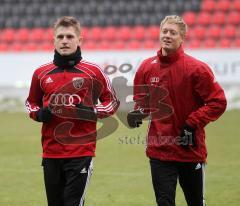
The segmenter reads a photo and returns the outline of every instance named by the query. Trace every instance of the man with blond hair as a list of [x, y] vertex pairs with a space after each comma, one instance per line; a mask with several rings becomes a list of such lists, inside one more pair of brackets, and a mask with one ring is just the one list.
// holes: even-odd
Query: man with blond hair
[[204, 128], [208, 123], [217, 119], [222, 115], [226, 107], [226, 99], [223, 90], [216, 80], [210, 68], [204, 63], [184, 53], [182, 45], [184, 41], [187, 29], [187, 26], [181, 17], [173, 15], [164, 18], [160, 26], [160, 49], [155, 56], [149, 58], [143, 61], [136, 73], [134, 81], [134, 96], [135, 106], [134, 111], [129, 112], [127, 117], [129, 126], [133, 128], [138, 127], [146, 116], [150, 116], [150, 121], [148, 133], [146, 153], [150, 160], [153, 187], [155, 192], [156, 201], [159, 206], [174, 206], [177, 181], [178, 179], [183, 192], [188, 206], [205, 206], [204, 191], [204, 171], [207, 154], [205, 142], [205, 133]]
[[95, 64], [83, 60], [81, 54], [80, 46], [82, 41], [80, 23], [73, 17], [64, 16], [58, 19], [54, 25], [54, 42], [55, 50], [53, 62], [43, 65], [34, 72], [30, 89], [29, 95], [26, 101], [26, 106], [32, 119], [42, 123], [42, 136], [43, 158], [42, 163], [44, 174], [44, 179], [47, 197], [48, 206], [83, 206], [87, 187], [93, 168], [92, 160], [95, 155], [96, 143], [96, 124], [97, 118], [104, 118], [113, 114], [119, 106], [119, 102], [116, 98], [115, 93], [108, 78], [103, 72], [101, 68]]

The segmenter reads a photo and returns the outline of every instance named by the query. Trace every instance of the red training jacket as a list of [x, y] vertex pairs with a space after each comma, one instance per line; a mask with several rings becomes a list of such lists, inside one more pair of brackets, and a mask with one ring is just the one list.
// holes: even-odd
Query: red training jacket
[[[226, 99], [223, 90], [217, 82], [210, 68], [204, 63], [184, 53], [181, 46], [177, 52], [168, 56], [162, 56], [159, 49], [157, 56], [145, 59], [136, 73], [134, 81], [134, 93], [135, 109], [142, 108], [145, 112], [150, 113], [150, 120], [147, 143], [146, 153], [148, 157], [159, 159], [165, 161], [194, 162], [206, 162], [207, 152], [205, 142], [205, 133], [204, 128], [210, 121], [214, 121], [222, 115], [226, 108]], [[196, 147], [191, 146], [187, 149], [178, 144], [179, 136], [184, 123], [196, 129]]]
[[42, 107], [50, 107], [53, 115], [51, 121], [42, 125], [42, 137], [43, 157], [48, 158], [66, 158], [86, 156], [95, 156], [96, 138], [96, 122], [79, 119], [80, 118], [76, 116], [77, 112], [76, 104], [83, 103], [84, 105], [93, 107], [97, 113], [98, 118], [104, 118], [113, 114], [117, 109], [119, 104], [109, 79], [97, 65], [82, 60], [73, 68], [65, 70], [56, 66], [52, 63], [46, 64], [35, 70], [32, 79], [29, 95], [26, 101], [26, 106], [30, 116], [32, 119], [37, 120], [37, 112]]

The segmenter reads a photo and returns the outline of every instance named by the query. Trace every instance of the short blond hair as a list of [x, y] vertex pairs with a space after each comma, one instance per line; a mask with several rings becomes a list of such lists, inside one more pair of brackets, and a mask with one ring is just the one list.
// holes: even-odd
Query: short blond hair
[[69, 27], [72, 26], [75, 30], [78, 35], [80, 35], [81, 29], [80, 23], [75, 17], [69, 16], [62, 16], [64, 17], [59, 17], [61, 18], [57, 19], [53, 26], [54, 32], [55, 32], [57, 28], [61, 26], [65, 27]]
[[187, 32], [187, 25], [181, 17], [176, 15], [168, 15], [170, 16], [165, 16], [165, 18], [161, 21], [160, 25], [160, 29], [162, 28], [165, 23], [175, 24], [179, 26], [180, 31], [180, 35], [183, 37], [185, 37], [185, 36]]

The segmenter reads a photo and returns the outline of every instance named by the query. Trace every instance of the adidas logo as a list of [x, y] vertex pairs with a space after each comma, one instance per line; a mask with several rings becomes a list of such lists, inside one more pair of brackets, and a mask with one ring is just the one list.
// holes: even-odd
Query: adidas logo
[[79, 172], [83, 174], [86, 173], [87, 173], [87, 171], [85, 167]]
[[199, 163], [198, 163], [195, 168], [195, 170], [197, 170], [201, 168], [201, 164]]
[[45, 83], [52, 83], [54, 81], [50, 78], [52, 77], [48, 77], [45, 81]]
[[157, 63], [157, 59], [156, 59], [152, 61], [151, 64]]

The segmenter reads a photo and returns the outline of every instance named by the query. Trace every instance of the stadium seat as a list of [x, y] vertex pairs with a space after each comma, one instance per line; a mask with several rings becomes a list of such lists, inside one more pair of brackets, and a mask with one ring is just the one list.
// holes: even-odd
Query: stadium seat
[[91, 27], [93, 28], [89, 29], [89, 33], [87, 37], [85, 38], [90, 39], [96, 41], [100, 40], [101, 39], [102, 33], [103, 32], [101, 28], [102, 27]]
[[10, 45], [9, 49], [10, 51], [19, 52], [24, 50], [24, 46], [23, 45], [25, 44], [18, 42], [14, 42], [14, 43]]
[[115, 40], [117, 33], [118, 32], [116, 28], [112, 26], [109, 26], [103, 29], [103, 39], [105, 39], [109, 41]]
[[206, 39], [203, 43], [203, 47], [208, 48], [212, 48], [216, 47], [216, 40], [212, 39], [208, 38], [210, 39]]
[[236, 27], [235, 27], [231, 25], [226, 25], [223, 29], [223, 36], [227, 38], [234, 38], [235, 37], [237, 32], [236, 31]]
[[3, 29], [1, 32], [1, 41], [4, 42], [10, 43], [14, 41], [15, 35], [15, 30], [11, 28], [5, 28], [7, 29]]
[[224, 11], [225, 12], [230, 10], [231, 8], [231, 4], [232, 2], [228, 0], [219, 0], [216, 5], [216, 6], [215, 10], [222, 11]]
[[34, 28], [30, 30], [29, 39], [30, 41], [35, 42], [40, 42], [43, 38], [45, 34], [45, 30], [42, 28]]
[[196, 20], [196, 24], [199, 25], [207, 26], [208, 25], [211, 23], [211, 16], [209, 12], [204, 11], [199, 13], [198, 14]]
[[130, 27], [126, 26], [121, 26], [123, 27], [119, 27], [118, 31], [117, 38], [124, 41], [131, 39], [131, 31]]
[[44, 41], [48, 41], [52, 42], [54, 37], [54, 32], [52, 28], [50, 26], [49, 28], [45, 28], [44, 31], [43, 39]]
[[240, 38], [236, 39], [233, 43], [233, 46], [239, 48], [240, 48]]
[[45, 42], [41, 42], [39, 45], [39, 50], [44, 51], [54, 51], [54, 46], [52, 42], [47, 42], [49, 41]]
[[203, 26], [195, 26], [195, 28], [193, 30], [192, 34], [195, 39], [199, 39], [200, 40], [205, 38], [206, 32], [206, 28]]
[[132, 40], [128, 42], [127, 41], [126, 46], [128, 49], [131, 49], [133, 50], [141, 48], [141, 46], [140, 42], [135, 40]]
[[111, 44], [110, 46], [109, 41], [101, 41], [100, 43], [99, 41], [98, 48], [98, 49], [102, 50], [106, 50], [111, 49]]
[[147, 28], [146, 29], [145, 34], [146, 32], [146, 37], [145, 37], [146, 39], [155, 40], [159, 40], [159, 38], [160, 26], [151, 26]]
[[89, 40], [91, 41], [83, 41], [82, 48], [85, 50], [93, 50], [97, 48], [96, 42]]
[[28, 41], [29, 39], [29, 34], [30, 32], [28, 28], [21, 28], [17, 30], [16, 29], [16, 33], [14, 39], [15, 37], [15, 41], [19, 42], [23, 42], [21, 43]]
[[199, 41], [195, 39], [190, 41], [188, 42], [190, 43], [187, 43], [186, 47], [194, 49], [200, 48], [201, 46], [201, 45], [200, 41]]
[[202, 1], [201, 9], [202, 11], [206, 11], [211, 12], [215, 9], [216, 5], [214, 0], [209, 0], [207, 1]]
[[145, 27], [141, 26], [136, 26], [132, 28], [132, 38], [135, 40], [142, 40], [144, 39], [146, 30]]
[[3, 52], [8, 51], [9, 47], [7, 46], [10, 44], [5, 43], [1, 42], [3, 43], [0, 42], [0, 52]]
[[114, 42], [113, 43], [113, 48], [116, 49], [125, 49], [126, 48], [125, 43], [123, 40], [118, 40]]
[[183, 18], [187, 25], [190, 26], [194, 25], [196, 20], [196, 16], [195, 12], [186, 12], [183, 14]]
[[213, 13], [211, 19], [212, 17], [212, 24], [219, 25], [223, 25], [225, 23], [226, 17], [225, 13], [220, 11], [217, 11]]
[[239, 25], [240, 23], [240, 10], [239, 12], [235, 11], [230, 11], [227, 17], [227, 23], [230, 24]]
[[38, 51], [38, 43], [33, 42], [29, 42], [29, 43], [24, 44], [23, 50], [27, 51], [32, 52]]
[[159, 47], [159, 42], [158, 42], [151, 40], [145, 40], [143, 43], [143, 48], [148, 49], [153, 49]]
[[220, 27], [218, 26], [214, 26], [216, 25], [212, 26], [207, 30], [207, 36], [212, 38], [215, 39], [219, 39], [221, 35], [221, 31], [222, 31]]
[[240, 1], [238, 0], [233, 0], [232, 5], [232, 10], [235, 10], [240, 11]]
[[231, 43], [230, 39], [227, 38], [223, 38], [219, 40], [219, 46], [222, 48], [230, 48], [231, 47]]

